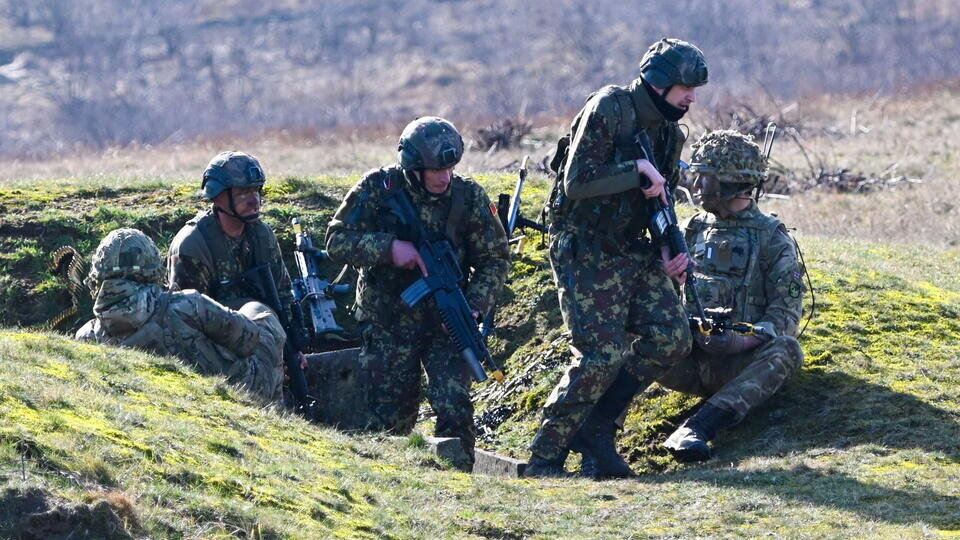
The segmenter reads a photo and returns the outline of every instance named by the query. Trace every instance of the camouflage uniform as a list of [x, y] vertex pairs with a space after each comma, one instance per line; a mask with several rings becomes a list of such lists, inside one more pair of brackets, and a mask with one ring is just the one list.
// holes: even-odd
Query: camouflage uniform
[[[639, 78], [627, 88], [605, 87], [590, 98], [573, 123], [562, 191], [554, 199], [550, 256], [564, 320], [571, 333], [572, 344], [583, 356], [575, 360], [545, 404], [543, 422], [530, 447], [534, 455], [549, 459], [559, 458], [622, 367], [642, 379], [660, 377], [691, 349], [691, 336], [679, 298], [669, 278], [663, 272], [659, 250], [646, 239], [648, 217], [635, 158], [622, 140], [640, 130], [652, 141], [657, 164], [672, 190], [678, 179], [677, 163], [684, 139], [677, 123], [667, 121]], [[628, 346], [627, 333], [637, 336]]]
[[443, 329], [429, 301], [410, 308], [401, 301], [401, 292], [420, 277], [419, 270], [405, 270], [392, 266], [391, 245], [395, 239], [407, 240], [407, 232], [385, 205], [395, 190], [406, 190], [429, 233], [446, 235], [455, 250], [464, 275], [469, 276], [463, 290], [469, 305], [481, 314], [489, 309], [509, 270], [509, 255], [505, 233], [484, 190], [474, 181], [454, 176], [449, 189], [442, 195], [428, 194], [410, 170], [394, 166], [368, 172], [349, 192], [329, 225], [326, 246], [332, 260], [359, 267], [355, 313], [361, 327], [362, 345], [360, 361], [368, 375], [367, 392], [374, 429], [408, 432], [415, 423], [420, 397], [420, 364], [427, 373], [427, 396], [437, 416], [435, 435], [459, 437], [471, 457], [474, 444], [473, 407], [469, 395], [472, 376]]
[[[795, 337], [802, 312], [802, 272], [794, 242], [779, 219], [762, 214], [754, 202], [739, 211], [730, 210], [731, 200], [744, 197], [765, 178], [766, 160], [759, 147], [748, 138], [734, 131], [717, 131], [704, 135], [693, 147], [691, 170], [700, 174], [694, 184], [704, 207], [711, 211], [695, 214], [685, 223], [685, 238], [695, 265], [697, 292], [708, 314], [734, 322], [749, 322], [759, 329], [759, 337], [746, 337], [729, 331], [716, 335], [697, 334], [694, 350], [658, 381], [664, 387], [710, 398], [668, 438], [664, 445], [682, 461], [701, 461], [711, 458], [708, 443], [719, 429], [740, 421], [752, 409], [777, 391], [802, 365], [803, 354]], [[636, 392], [642, 390], [642, 385], [627, 374], [620, 375], [596, 408], [601, 416], [608, 419], [622, 415]], [[687, 290], [687, 312], [696, 313], [696, 304]]]
[[[202, 211], [184, 225], [174, 238], [169, 249], [169, 285], [171, 290], [194, 289], [226, 305], [236, 308], [250, 298], [251, 293], [240, 278], [244, 272], [264, 264], [270, 266], [281, 302], [290, 321], [290, 307], [293, 300], [290, 276], [283, 262], [276, 236], [270, 227], [256, 217], [242, 219], [245, 223], [241, 237], [235, 240], [224, 232], [217, 218], [217, 212], [234, 213], [232, 194], [227, 211], [214, 208]], [[202, 189], [205, 197], [211, 199], [230, 188], [257, 187], [262, 188], [265, 178], [256, 158], [240, 152], [221, 152], [213, 158], [204, 173]]]
[[262, 264], [269, 264], [273, 275], [281, 302], [288, 311], [293, 300], [290, 276], [283, 261], [277, 240], [271, 228], [261, 221], [246, 223], [241, 238], [235, 239], [224, 233], [212, 210], [203, 210], [184, 225], [174, 238], [169, 249], [169, 283], [171, 290], [194, 289], [226, 305], [237, 306], [250, 298], [251, 293], [243, 284], [241, 276], [244, 272]]
[[268, 402], [279, 401], [283, 374], [281, 353], [285, 336], [277, 318], [265, 305], [255, 302], [245, 303], [238, 313], [195, 291], [165, 292], [160, 285], [163, 273], [160, 256], [152, 241], [139, 231], [132, 229], [119, 229], [109, 234], [98, 247], [87, 283], [95, 300], [94, 311], [96, 317], [84, 325], [76, 334], [77, 339], [144, 349], [157, 354], [176, 356], [206, 375], [222, 375]]
[[[803, 354], [795, 337], [802, 312], [802, 275], [794, 244], [782, 223], [774, 217], [763, 215], [752, 202], [750, 207], [722, 220], [707, 212], [696, 213], [685, 225], [686, 239], [697, 267], [695, 272], [699, 294], [705, 308], [713, 312], [722, 311], [730, 320], [749, 322], [764, 329], [770, 339], [755, 349], [734, 355], [713, 356], [698, 347], [658, 382], [671, 389], [710, 397], [708, 402], [718, 407], [734, 411], [738, 422], [754, 407], [776, 392], [802, 365]], [[688, 309], [693, 309], [692, 301], [688, 301]]]

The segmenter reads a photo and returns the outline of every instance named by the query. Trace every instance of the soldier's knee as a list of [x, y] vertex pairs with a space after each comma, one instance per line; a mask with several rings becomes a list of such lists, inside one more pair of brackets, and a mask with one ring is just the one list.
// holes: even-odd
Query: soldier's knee
[[265, 330], [271, 334], [274, 338], [282, 343], [286, 335], [278, 317], [274, 311], [261, 302], [251, 301], [242, 305], [238, 311], [259, 326], [261, 330]]
[[781, 352], [784, 366], [788, 369], [791, 374], [797, 372], [802, 366], [804, 357], [803, 352], [798, 340], [790, 336], [777, 336], [771, 344], [771, 347]]

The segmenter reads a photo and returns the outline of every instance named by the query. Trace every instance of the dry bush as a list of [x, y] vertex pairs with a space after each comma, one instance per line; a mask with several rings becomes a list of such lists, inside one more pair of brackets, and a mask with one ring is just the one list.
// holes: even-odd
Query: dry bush
[[533, 126], [532, 122], [519, 119], [513, 119], [507, 118], [474, 130], [473, 135], [474, 143], [478, 149], [486, 151], [496, 151], [518, 146], [523, 138], [531, 132]]
[[549, 116], [574, 112], [588, 93], [607, 83], [627, 83], [637, 75], [637, 61], [648, 43], [666, 34], [687, 38], [704, 48], [713, 79], [703, 94], [707, 106], [755, 94], [759, 84], [782, 99], [811, 93], [884, 90], [960, 75], [960, 35], [954, 30], [960, 20], [960, 5], [952, 0], [781, 0], [759, 3], [748, 0], [684, 0], [657, 5], [657, 17], [650, 17], [650, 4], [601, 0], [588, 4], [578, 1], [524, 2], [517, 0], [442, 2], [431, 0], [361, 0], [345, 3], [286, 0], [282, 3], [128, 0], [0, 0], [0, 28], [10, 27], [0, 52], [2, 131], [0, 154], [42, 157], [80, 146], [100, 149], [118, 145], [189, 141], [198, 135], [247, 136], [284, 129], [340, 129], [346, 126], [399, 127], [417, 116], [436, 113], [461, 124], [477, 119]]

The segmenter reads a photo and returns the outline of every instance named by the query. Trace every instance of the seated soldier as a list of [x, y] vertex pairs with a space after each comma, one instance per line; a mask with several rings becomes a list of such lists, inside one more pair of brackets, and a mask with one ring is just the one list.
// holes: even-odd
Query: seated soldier
[[[802, 312], [802, 271], [794, 242], [779, 219], [761, 213], [750, 194], [766, 178], [767, 160], [753, 140], [735, 131], [714, 131], [703, 136], [693, 147], [691, 170], [698, 174], [693, 188], [705, 211], [692, 216], [685, 225], [685, 237], [696, 265], [697, 292], [709, 314], [727, 321], [752, 323], [755, 336], [729, 331], [708, 334], [694, 330], [695, 349], [657, 382], [670, 389], [708, 397], [707, 401], [663, 443], [680, 462], [703, 461], [711, 458], [710, 442], [720, 429], [739, 423], [748, 412], [774, 394], [803, 364], [803, 353], [795, 337]], [[636, 379], [623, 370], [597, 405], [597, 413], [610, 420], [620, 417], [640, 387]], [[668, 274], [682, 282], [685, 268], [665, 268]], [[693, 316], [697, 311], [688, 291], [686, 298], [686, 310]]]
[[75, 334], [77, 339], [144, 349], [159, 354], [176, 356], [206, 375], [220, 374], [267, 402], [275, 402], [281, 399], [282, 369], [282, 351], [285, 335], [276, 315], [260, 302], [248, 302], [235, 312], [197, 291], [165, 292], [162, 285], [165, 272], [160, 253], [151, 239], [136, 229], [123, 228], [113, 231], [102, 240], [95, 252], [90, 272], [85, 281], [94, 299], [94, 317]]

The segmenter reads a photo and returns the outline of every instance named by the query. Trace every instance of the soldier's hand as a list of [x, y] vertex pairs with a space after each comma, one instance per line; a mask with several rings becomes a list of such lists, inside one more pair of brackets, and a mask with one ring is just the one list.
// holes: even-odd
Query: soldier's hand
[[663, 270], [667, 276], [681, 284], [685, 283], [687, 276], [686, 271], [690, 263], [688, 255], [682, 253], [670, 259], [668, 248], [664, 246], [661, 251], [661, 256], [663, 263]]
[[653, 164], [646, 159], [640, 159], [636, 161], [636, 166], [639, 173], [646, 176], [650, 180], [650, 185], [646, 188], [641, 189], [645, 198], [650, 199], [658, 196], [664, 204], [668, 204], [664, 186], [666, 185], [666, 181]]
[[753, 349], [761, 343], [760, 339], [753, 336], [747, 336], [728, 331], [718, 335], [710, 334], [705, 335], [699, 331], [695, 333], [695, 340], [701, 349], [710, 354], [723, 355], [740, 353]]
[[305, 356], [302, 352], [298, 352], [298, 357], [300, 361], [301, 370], [306, 370], [308, 366], [308, 362]]
[[412, 269], [418, 266], [423, 276], [427, 276], [428, 272], [424, 262], [415, 246], [410, 241], [393, 240], [391, 247], [392, 264], [396, 267], [406, 269]]

